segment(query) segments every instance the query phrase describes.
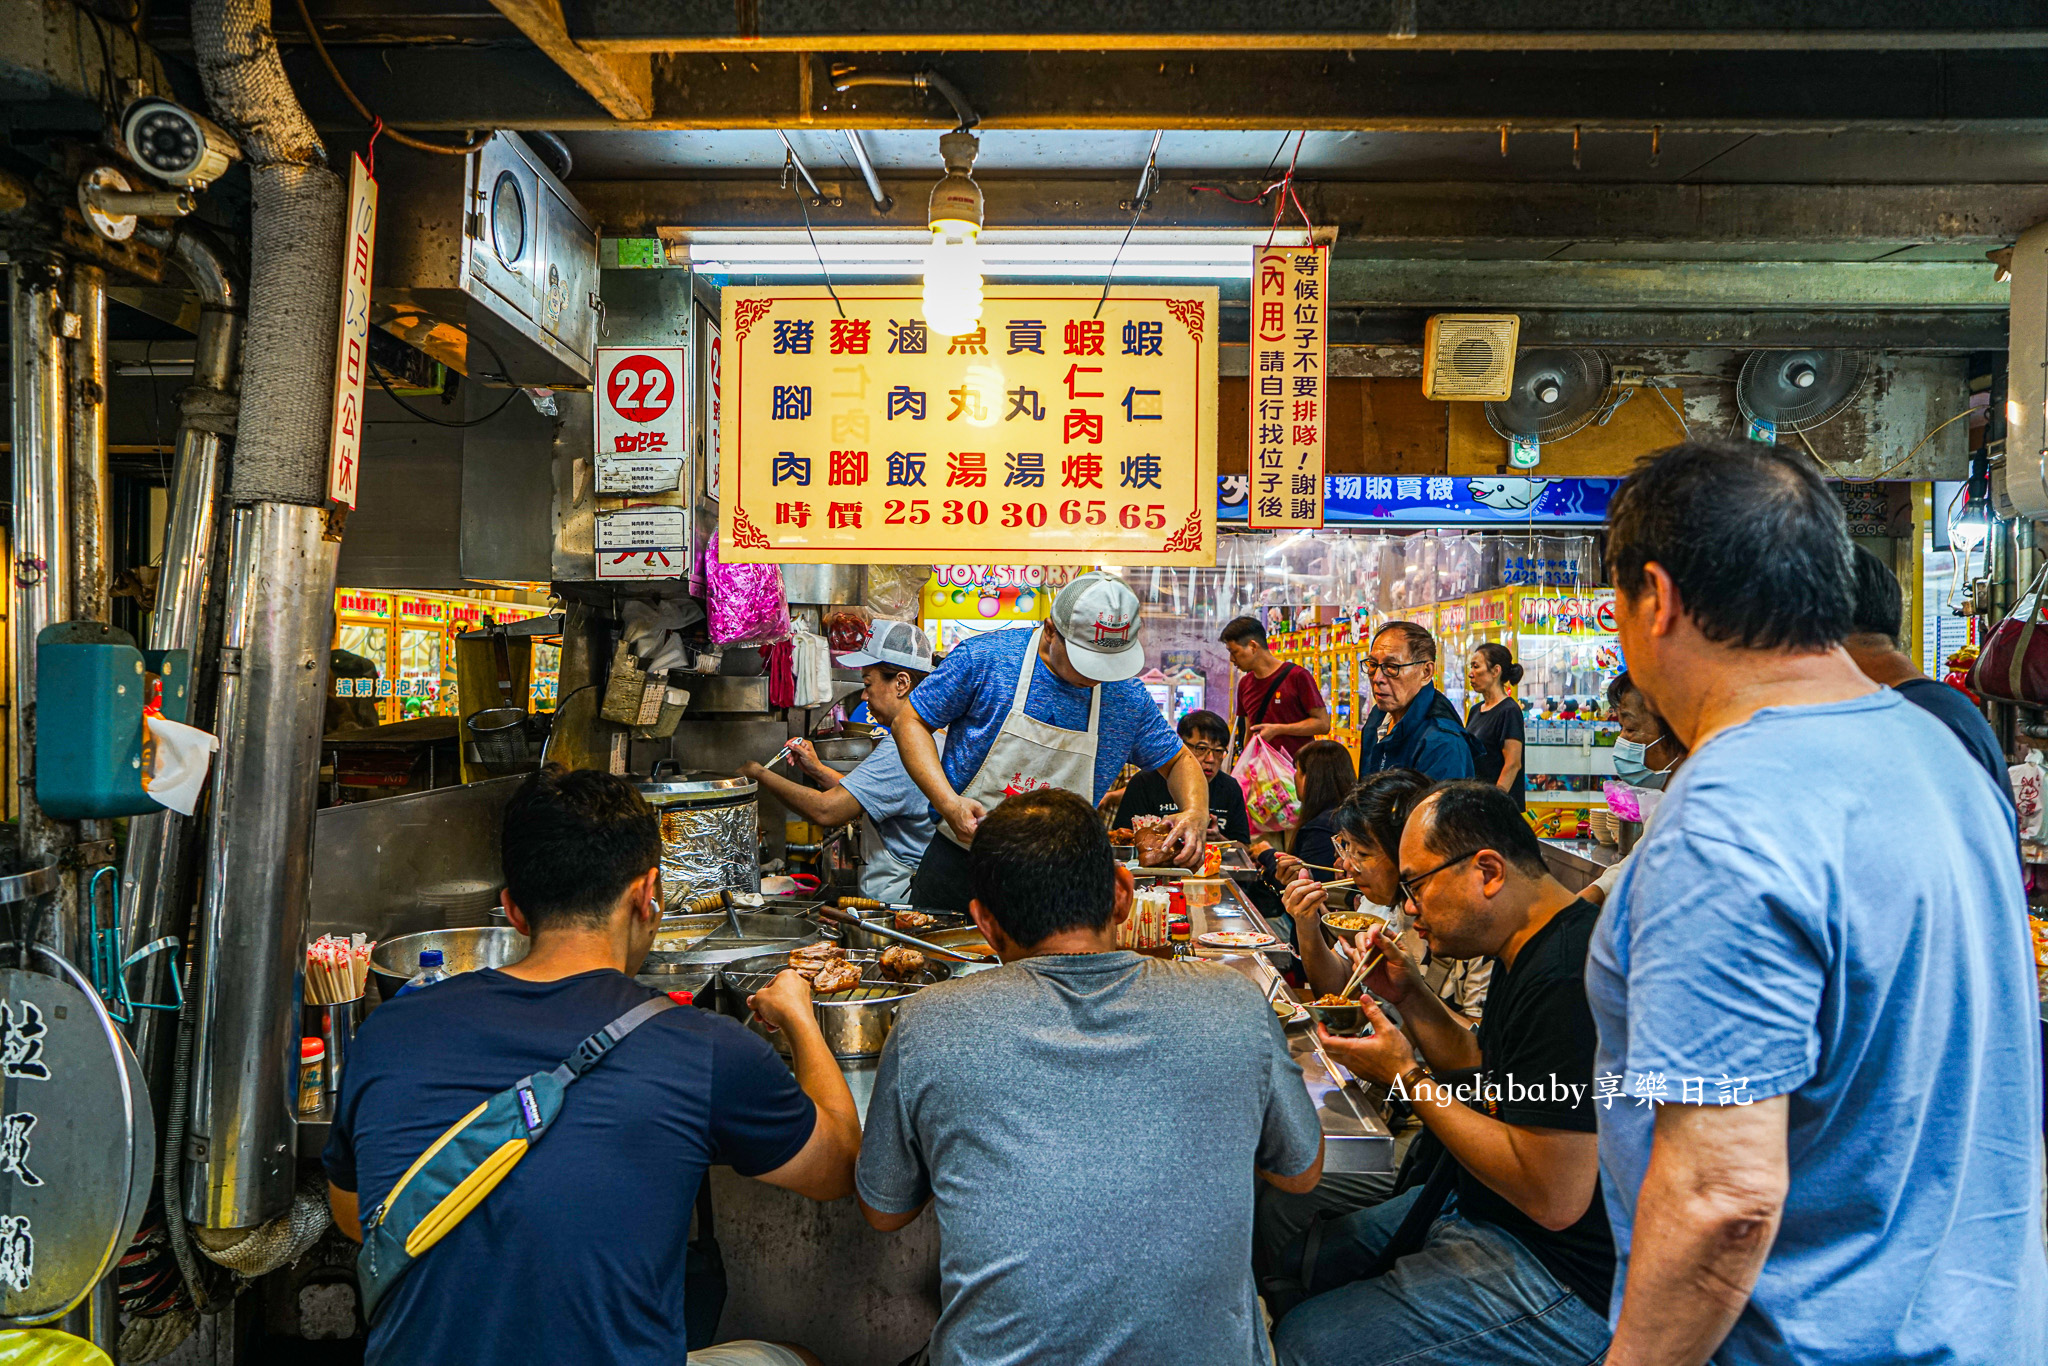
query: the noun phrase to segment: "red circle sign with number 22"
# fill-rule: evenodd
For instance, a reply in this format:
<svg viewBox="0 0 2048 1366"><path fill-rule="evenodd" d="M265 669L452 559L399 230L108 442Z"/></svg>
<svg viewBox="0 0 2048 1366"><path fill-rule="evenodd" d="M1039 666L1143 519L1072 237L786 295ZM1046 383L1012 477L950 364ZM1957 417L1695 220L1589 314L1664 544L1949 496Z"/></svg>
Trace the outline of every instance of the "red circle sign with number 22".
<svg viewBox="0 0 2048 1366"><path fill-rule="evenodd" d="M608 398L613 408L621 417L636 423L648 423L657 420L668 411L674 396L674 379L667 365L661 360L645 354L635 354L622 359L612 368L608 382Z"/></svg>

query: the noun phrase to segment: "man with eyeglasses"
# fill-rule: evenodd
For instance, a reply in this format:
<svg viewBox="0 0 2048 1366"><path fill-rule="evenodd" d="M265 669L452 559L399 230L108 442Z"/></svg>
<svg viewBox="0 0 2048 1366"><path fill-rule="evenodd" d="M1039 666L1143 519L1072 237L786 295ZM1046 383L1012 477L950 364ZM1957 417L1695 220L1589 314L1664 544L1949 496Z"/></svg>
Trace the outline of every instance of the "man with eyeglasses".
<svg viewBox="0 0 2048 1366"><path fill-rule="evenodd" d="M1222 767L1228 752L1230 734L1228 724L1217 713L1198 709L1183 716L1176 728L1188 751L1194 755L1207 782L1212 830L1221 830L1220 838L1251 843L1251 834L1242 788ZM1152 769L1137 775L1125 788L1112 823L1116 828L1127 828L1136 815L1177 816L1181 809L1162 770Z"/></svg>
<svg viewBox="0 0 2048 1366"><path fill-rule="evenodd" d="M1430 682L1438 650L1431 632L1415 622L1387 622L1375 635L1362 666L1368 676L1374 705L1362 726L1359 775L1404 767L1441 782L1475 777L1475 743L1450 703Z"/></svg>
<svg viewBox="0 0 2048 1366"><path fill-rule="evenodd" d="M1382 1203L1310 1229L1289 1255L1309 1296L1277 1326L1275 1344L1279 1366L1359 1366L1425 1360L1523 1364L1598 1361L1609 1339L1606 1309L1615 1267L1614 1246L1599 1188L1594 1069L1597 1040L1582 978L1597 911L1547 873L1541 845L1511 798L1491 783L1467 781L1441 785L1423 798L1401 832L1399 865L1417 933L1436 955L1496 961L1485 1015L1475 1033L1430 990L1417 967L1376 929L1360 937L1361 953L1386 956L1365 978L1371 992L1402 1013L1399 1028L1371 998L1364 1003L1371 1036L1341 1039L1318 1029L1323 1048L1355 1076L1406 1100L1443 1152L1426 1181Z"/></svg>

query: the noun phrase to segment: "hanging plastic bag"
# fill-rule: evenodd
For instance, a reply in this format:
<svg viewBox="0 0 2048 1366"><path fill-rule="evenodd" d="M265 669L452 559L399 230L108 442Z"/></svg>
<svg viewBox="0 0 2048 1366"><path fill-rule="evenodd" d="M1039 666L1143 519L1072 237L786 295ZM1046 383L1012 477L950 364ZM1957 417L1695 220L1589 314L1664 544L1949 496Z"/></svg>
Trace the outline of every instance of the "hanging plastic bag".
<svg viewBox="0 0 2048 1366"><path fill-rule="evenodd" d="M778 565L724 564L719 557L720 537L713 537L705 544L703 570L710 640L721 645L759 645L786 638L792 629Z"/></svg>
<svg viewBox="0 0 2048 1366"><path fill-rule="evenodd" d="M1249 742L1231 773L1243 790L1251 828L1258 833L1274 833L1291 829L1299 816L1300 805L1295 785L1295 766L1285 751L1261 736Z"/></svg>
<svg viewBox="0 0 2048 1366"><path fill-rule="evenodd" d="M145 715L146 741L143 748L142 787L158 803L185 816L192 816L206 780L212 755L219 747L219 740L211 733L154 715Z"/></svg>
<svg viewBox="0 0 2048 1366"><path fill-rule="evenodd" d="M923 588L932 575L929 565L869 565L866 577L864 604L874 617L915 622L920 618Z"/></svg>

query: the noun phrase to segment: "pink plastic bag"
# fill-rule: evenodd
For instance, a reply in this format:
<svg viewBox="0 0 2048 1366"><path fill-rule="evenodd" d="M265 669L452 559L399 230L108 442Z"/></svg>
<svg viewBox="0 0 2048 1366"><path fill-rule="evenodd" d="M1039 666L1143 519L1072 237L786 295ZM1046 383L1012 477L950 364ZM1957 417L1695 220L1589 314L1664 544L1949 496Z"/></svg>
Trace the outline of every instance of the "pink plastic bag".
<svg viewBox="0 0 2048 1366"><path fill-rule="evenodd" d="M707 629L712 642L723 645L758 645L789 637L792 627L778 565L725 564L719 561L717 536L706 542L703 557L704 598L707 610Z"/></svg>
<svg viewBox="0 0 2048 1366"><path fill-rule="evenodd" d="M1291 829L1299 816L1300 805L1295 786L1295 766L1285 751L1261 736L1251 740L1231 772L1243 790L1251 828L1258 833L1273 833Z"/></svg>

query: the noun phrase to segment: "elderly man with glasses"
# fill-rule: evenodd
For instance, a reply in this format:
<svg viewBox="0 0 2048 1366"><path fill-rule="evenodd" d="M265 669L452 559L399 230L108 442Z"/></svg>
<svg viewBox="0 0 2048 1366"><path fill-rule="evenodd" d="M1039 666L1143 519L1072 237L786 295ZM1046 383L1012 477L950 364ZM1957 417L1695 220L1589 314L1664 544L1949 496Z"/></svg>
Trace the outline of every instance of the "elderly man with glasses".
<svg viewBox="0 0 2048 1366"><path fill-rule="evenodd" d="M1407 1100L1438 1149L1423 1183L1375 1206L1309 1229L1290 1254L1309 1296L1281 1321L1274 1340L1280 1366L1373 1366L1377 1363L1457 1360L1508 1364L1597 1361L1608 1343L1607 1307L1616 1255L1599 1189L1594 1069L1597 1041L1582 978L1597 911L1547 874L1540 844L1509 796L1489 783L1442 784L1423 799L1402 830L1399 865L1416 932L1435 953L1458 958L1485 955L1496 963L1484 1018L1475 1033L1428 988L1416 966L1376 929L1359 937L1360 953L1384 957L1365 979L1371 992L1402 1013L1399 1027L1372 1000L1364 1002L1372 1035L1354 1040L1318 1031L1324 1048L1353 1074Z"/></svg>
<svg viewBox="0 0 2048 1366"><path fill-rule="evenodd" d="M1376 634L1362 666L1368 676L1374 705L1361 730L1359 777L1389 769L1411 769L1439 782L1475 777L1475 743L1450 703L1431 683L1437 656L1436 640L1428 630L1415 622L1396 621L1385 624Z"/></svg>

